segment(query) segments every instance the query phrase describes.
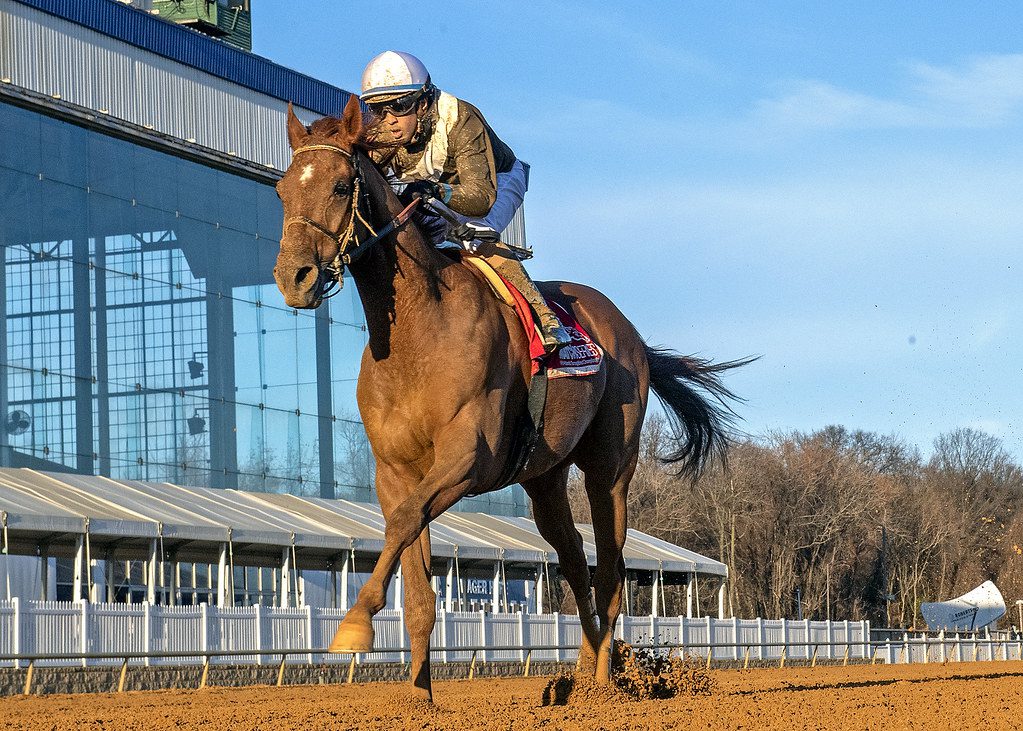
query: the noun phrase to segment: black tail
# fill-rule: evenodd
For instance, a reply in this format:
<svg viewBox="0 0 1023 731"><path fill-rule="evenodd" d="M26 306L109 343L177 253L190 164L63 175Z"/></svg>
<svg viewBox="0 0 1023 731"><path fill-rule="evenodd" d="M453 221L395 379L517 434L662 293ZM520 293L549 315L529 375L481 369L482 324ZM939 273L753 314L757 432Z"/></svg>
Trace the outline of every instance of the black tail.
<svg viewBox="0 0 1023 731"><path fill-rule="evenodd" d="M725 459L733 433L733 425L736 415L728 401L742 401L721 382L720 373L745 365L757 359L753 357L718 363L647 345L645 349L649 366L651 387L662 402L677 445L673 451L660 457L664 463L678 465L678 476L699 477L710 458ZM701 391L713 397L708 399Z"/></svg>

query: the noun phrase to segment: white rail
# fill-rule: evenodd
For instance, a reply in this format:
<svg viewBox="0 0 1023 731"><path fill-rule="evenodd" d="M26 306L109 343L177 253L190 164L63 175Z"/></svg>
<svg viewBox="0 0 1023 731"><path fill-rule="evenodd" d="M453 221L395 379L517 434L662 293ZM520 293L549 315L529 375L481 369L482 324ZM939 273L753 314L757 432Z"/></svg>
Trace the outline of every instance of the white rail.
<svg viewBox="0 0 1023 731"><path fill-rule="evenodd" d="M0 602L0 656L80 655L135 655L166 652L233 652L251 650L251 655L210 658L213 663L249 664L278 663L272 652L326 647L345 611L305 606L299 608L188 606L137 604L92 604L85 602L28 601L16 599ZM903 636L871 643L869 622L661 617L625 617L618 624L616 636L633 644L656 644L682 647L687 654L716 661L804 661L853 660L889 663L1021 659L1023 645L982 635ZM439 611L433 636L434 658L442 662L524 662L528 652L532 662L574 660L581 633L578 616ZM405 648L409 646L400 610L383 610L373 619L378 648ZM309 652L287 656L287 663L348 663L348 656ZM203 664L201 655L181 657L135 657L131 664L166 665ZM122 661L112 658L49 658L36 665L117 665ZM357 662L407 662L407 651L391 650L357 656ZM5 660L0 666L19 666L19 660Z"/></svg>

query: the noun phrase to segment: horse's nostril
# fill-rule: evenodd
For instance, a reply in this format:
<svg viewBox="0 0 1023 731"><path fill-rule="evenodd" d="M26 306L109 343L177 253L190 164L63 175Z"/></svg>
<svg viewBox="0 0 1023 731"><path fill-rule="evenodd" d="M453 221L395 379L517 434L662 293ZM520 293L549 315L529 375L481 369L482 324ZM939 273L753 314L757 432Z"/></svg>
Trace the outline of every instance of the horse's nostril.
<svg viewBox="0 0 1023 731"><path fill-rule="evenodd" d="M295 275L295 284L299 285L303 284L313 268L309 266L305 266L298 269Z"/></svg>

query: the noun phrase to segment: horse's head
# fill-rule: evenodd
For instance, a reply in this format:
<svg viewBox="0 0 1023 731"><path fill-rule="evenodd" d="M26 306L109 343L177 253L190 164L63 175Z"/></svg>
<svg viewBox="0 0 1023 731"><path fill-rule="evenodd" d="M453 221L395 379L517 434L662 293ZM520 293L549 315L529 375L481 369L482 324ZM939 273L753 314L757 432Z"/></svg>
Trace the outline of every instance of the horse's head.
<svg viewBox="0 0 1023 731"><path fill-rule="evenodd" d="M287 126L289 142L293 152L292 163L276 187L284 208L284 224L274 276L287 305L296 308L316 308L332 281L341 274L340 257L343 248L352 242L358 203L357 195L359 182L355 149L363 130L362 112L357 98L352 95L341 118L325 118L317 121L308 129L297 119L289 103Z"/></svg>

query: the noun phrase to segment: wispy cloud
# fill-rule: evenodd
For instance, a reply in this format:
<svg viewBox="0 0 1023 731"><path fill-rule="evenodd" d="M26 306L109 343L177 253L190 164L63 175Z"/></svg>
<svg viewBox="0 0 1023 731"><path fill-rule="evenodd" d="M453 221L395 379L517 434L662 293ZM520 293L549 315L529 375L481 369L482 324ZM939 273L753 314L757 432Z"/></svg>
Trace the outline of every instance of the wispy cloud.
<svg viewBox="0 0 1023 731"><path fill-rule="evenodd" d="M957 66L937 66L921 63L910 64L902 84L902 93L886 97L876 96L837 86L822 80L800 80L781 83L781 94L760 100L754 105L753 118L756 123L777 130L923 128L985 128L1003 125L1015 119L1023 106L1023 54L977 56Z"/></svg>

